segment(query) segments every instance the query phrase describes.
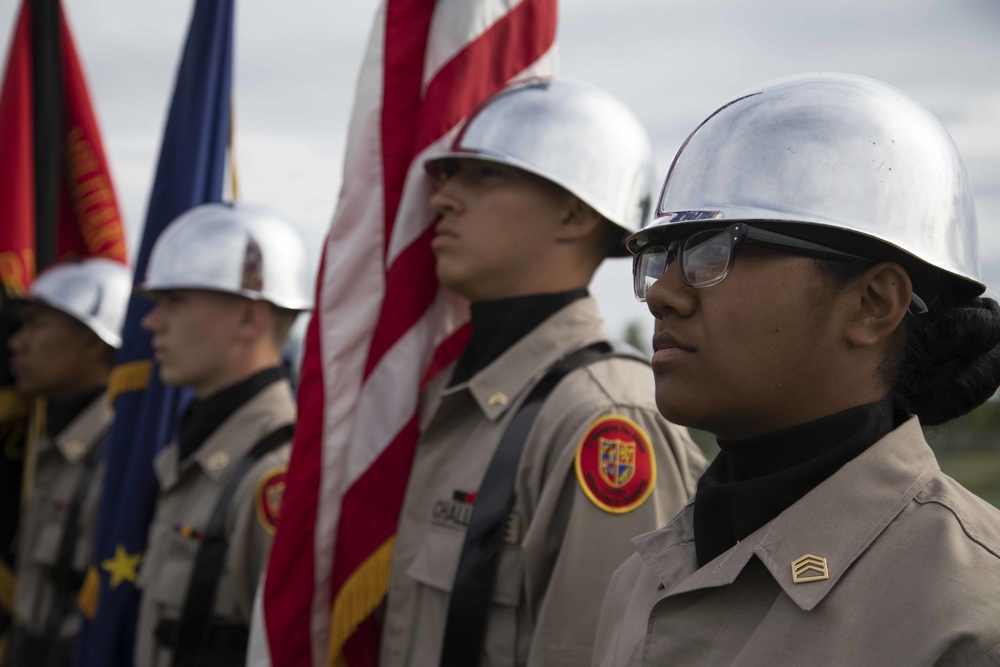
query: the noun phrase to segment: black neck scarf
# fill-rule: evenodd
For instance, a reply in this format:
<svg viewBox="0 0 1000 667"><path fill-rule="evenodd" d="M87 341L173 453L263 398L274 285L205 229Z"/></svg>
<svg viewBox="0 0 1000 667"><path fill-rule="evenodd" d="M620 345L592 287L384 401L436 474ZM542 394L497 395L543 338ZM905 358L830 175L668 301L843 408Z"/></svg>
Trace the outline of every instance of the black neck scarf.
<svg viewBox="0 0 1000 667"><path fill-rule="evenodd" d="M863 405L788 429L741 441L718 440L721 451L700 479L695 500L693 521L698 565L703 566L777 516L906 419L907 415L894 411L892 399L888 398L878 403Z"/></svg>
<svg viewBox="0 0 1000 667"><path fill-rule="evenodd" d="M504 352L549 317L571 303L589 295L586 288L564 292L534 295L475 303L471 305L471 315L472 335L468 344L460 357L448 386L453 386L468 380L499 357Z"/></svg>
<svg viewBox="0 0 1000 667"><path fill-rule="evenodd" d="M197 451L204 443L235 411L267 387L283 378L284 373L281 367L276 366L262 370L242 381L222 389L208 397L194 400L185 411L178 424L179 461L184 461Z"/></svg>
<svg viewBox="0 0 1000 667"><path fill-rule="evenodd" d="M105 387L100 386L59 401L49 400L46 404L45 429L46 435L51 438L59 434L95 400L105 391Z"/></svg>

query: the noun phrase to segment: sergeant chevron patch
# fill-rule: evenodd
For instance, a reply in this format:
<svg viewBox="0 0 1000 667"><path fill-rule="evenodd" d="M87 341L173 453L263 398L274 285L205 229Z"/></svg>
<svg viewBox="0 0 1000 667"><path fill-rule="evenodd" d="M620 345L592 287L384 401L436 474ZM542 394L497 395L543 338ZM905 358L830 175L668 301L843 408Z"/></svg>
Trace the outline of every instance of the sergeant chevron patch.
<svg viewBox="0 0 1000 667"><path fill-rule="evenodd" d="M794 583L806 583L814 581L821 581L829 578L828 566L826 558L813 554L807 553L792 562L791 565Z"/></svg>

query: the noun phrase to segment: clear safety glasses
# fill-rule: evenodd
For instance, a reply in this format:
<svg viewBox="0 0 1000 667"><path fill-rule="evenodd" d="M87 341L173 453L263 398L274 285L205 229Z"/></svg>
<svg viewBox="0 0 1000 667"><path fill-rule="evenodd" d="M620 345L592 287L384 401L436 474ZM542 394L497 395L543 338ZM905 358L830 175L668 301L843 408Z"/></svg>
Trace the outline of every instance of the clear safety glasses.
<svg viewBox="0 0 1000 667"><path fill-rule="evenodd" d="M684 237L672 240L666 245L650 244L642 248L633 258L634 291L637 299L644 302L651 286L663 276L676 257L683 283L695 288L708 287L723 282L732 268L736 247L746 245L786 251L820 259L871 262L868 259L805 240L741 223L736 223L727 228L700 229ZM927 308L922 300L914 293L909 311L918 314L926 312Z"/></svg>

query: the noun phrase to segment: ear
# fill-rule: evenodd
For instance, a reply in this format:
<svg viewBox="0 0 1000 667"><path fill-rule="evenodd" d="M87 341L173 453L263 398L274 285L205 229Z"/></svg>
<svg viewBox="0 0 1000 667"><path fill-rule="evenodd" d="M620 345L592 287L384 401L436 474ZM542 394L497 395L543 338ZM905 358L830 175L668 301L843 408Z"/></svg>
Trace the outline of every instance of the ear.
<svg viewBox="0 0 1000 667"><path fill-rule="evenodd" d="M94 333L88 330L86 334L89 334L85 340L83 348L86 356L87 362L92 364L96 367L106 366L109 372L114 365L116 351L107 344Z"/></svg>
<svg viewBox="0 0 1000 667"><path fill-rule="evenodd" d="M875 346L891 339L907 312L913 292L912 283L908 274L898 263L884 262L872 267L859 276L849 292L855 302L855 308L846 331L847 339L851 344L861 347Z"/></svg>
<svg viewBox="0 0 1000 667"><path fill-rule="evenodd" d="M571 196L566 214L560 223L557 233L557 241L575 241L599 232L602 218L595 210L575 196Z"/></svg>
<svg viewBox="0 0 1000 667"><path fill-rule="evenodd" d="M243 310L239 336L249 342L270 335L271 325L270 305L266 302L248 299L242 299Z"/></svg>

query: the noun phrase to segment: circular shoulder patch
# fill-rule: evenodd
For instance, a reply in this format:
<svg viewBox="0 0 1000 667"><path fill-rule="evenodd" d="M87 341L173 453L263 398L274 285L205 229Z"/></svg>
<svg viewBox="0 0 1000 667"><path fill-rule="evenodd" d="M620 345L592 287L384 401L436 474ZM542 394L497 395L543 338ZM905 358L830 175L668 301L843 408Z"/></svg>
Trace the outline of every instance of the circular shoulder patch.
<svg viewBox="0 0 1000 667"><path fill-rule="evenodd" d="M656 476L655 456L648 437L640 426L626 417L615 415L599 418L590 426L578 445L575 460L575 467L578 479L584 493L601 509L616 514L629 512L640 506L652 492Z"/></svg>
<svg viewBox="0 0 1000 667"><path fill-rule="evenodd" d="M270 469L259 480L255 497L255 505L259 522L269 533L274 534L280 511L282 499L286 484L286 468L282 466Z"/></svg>

